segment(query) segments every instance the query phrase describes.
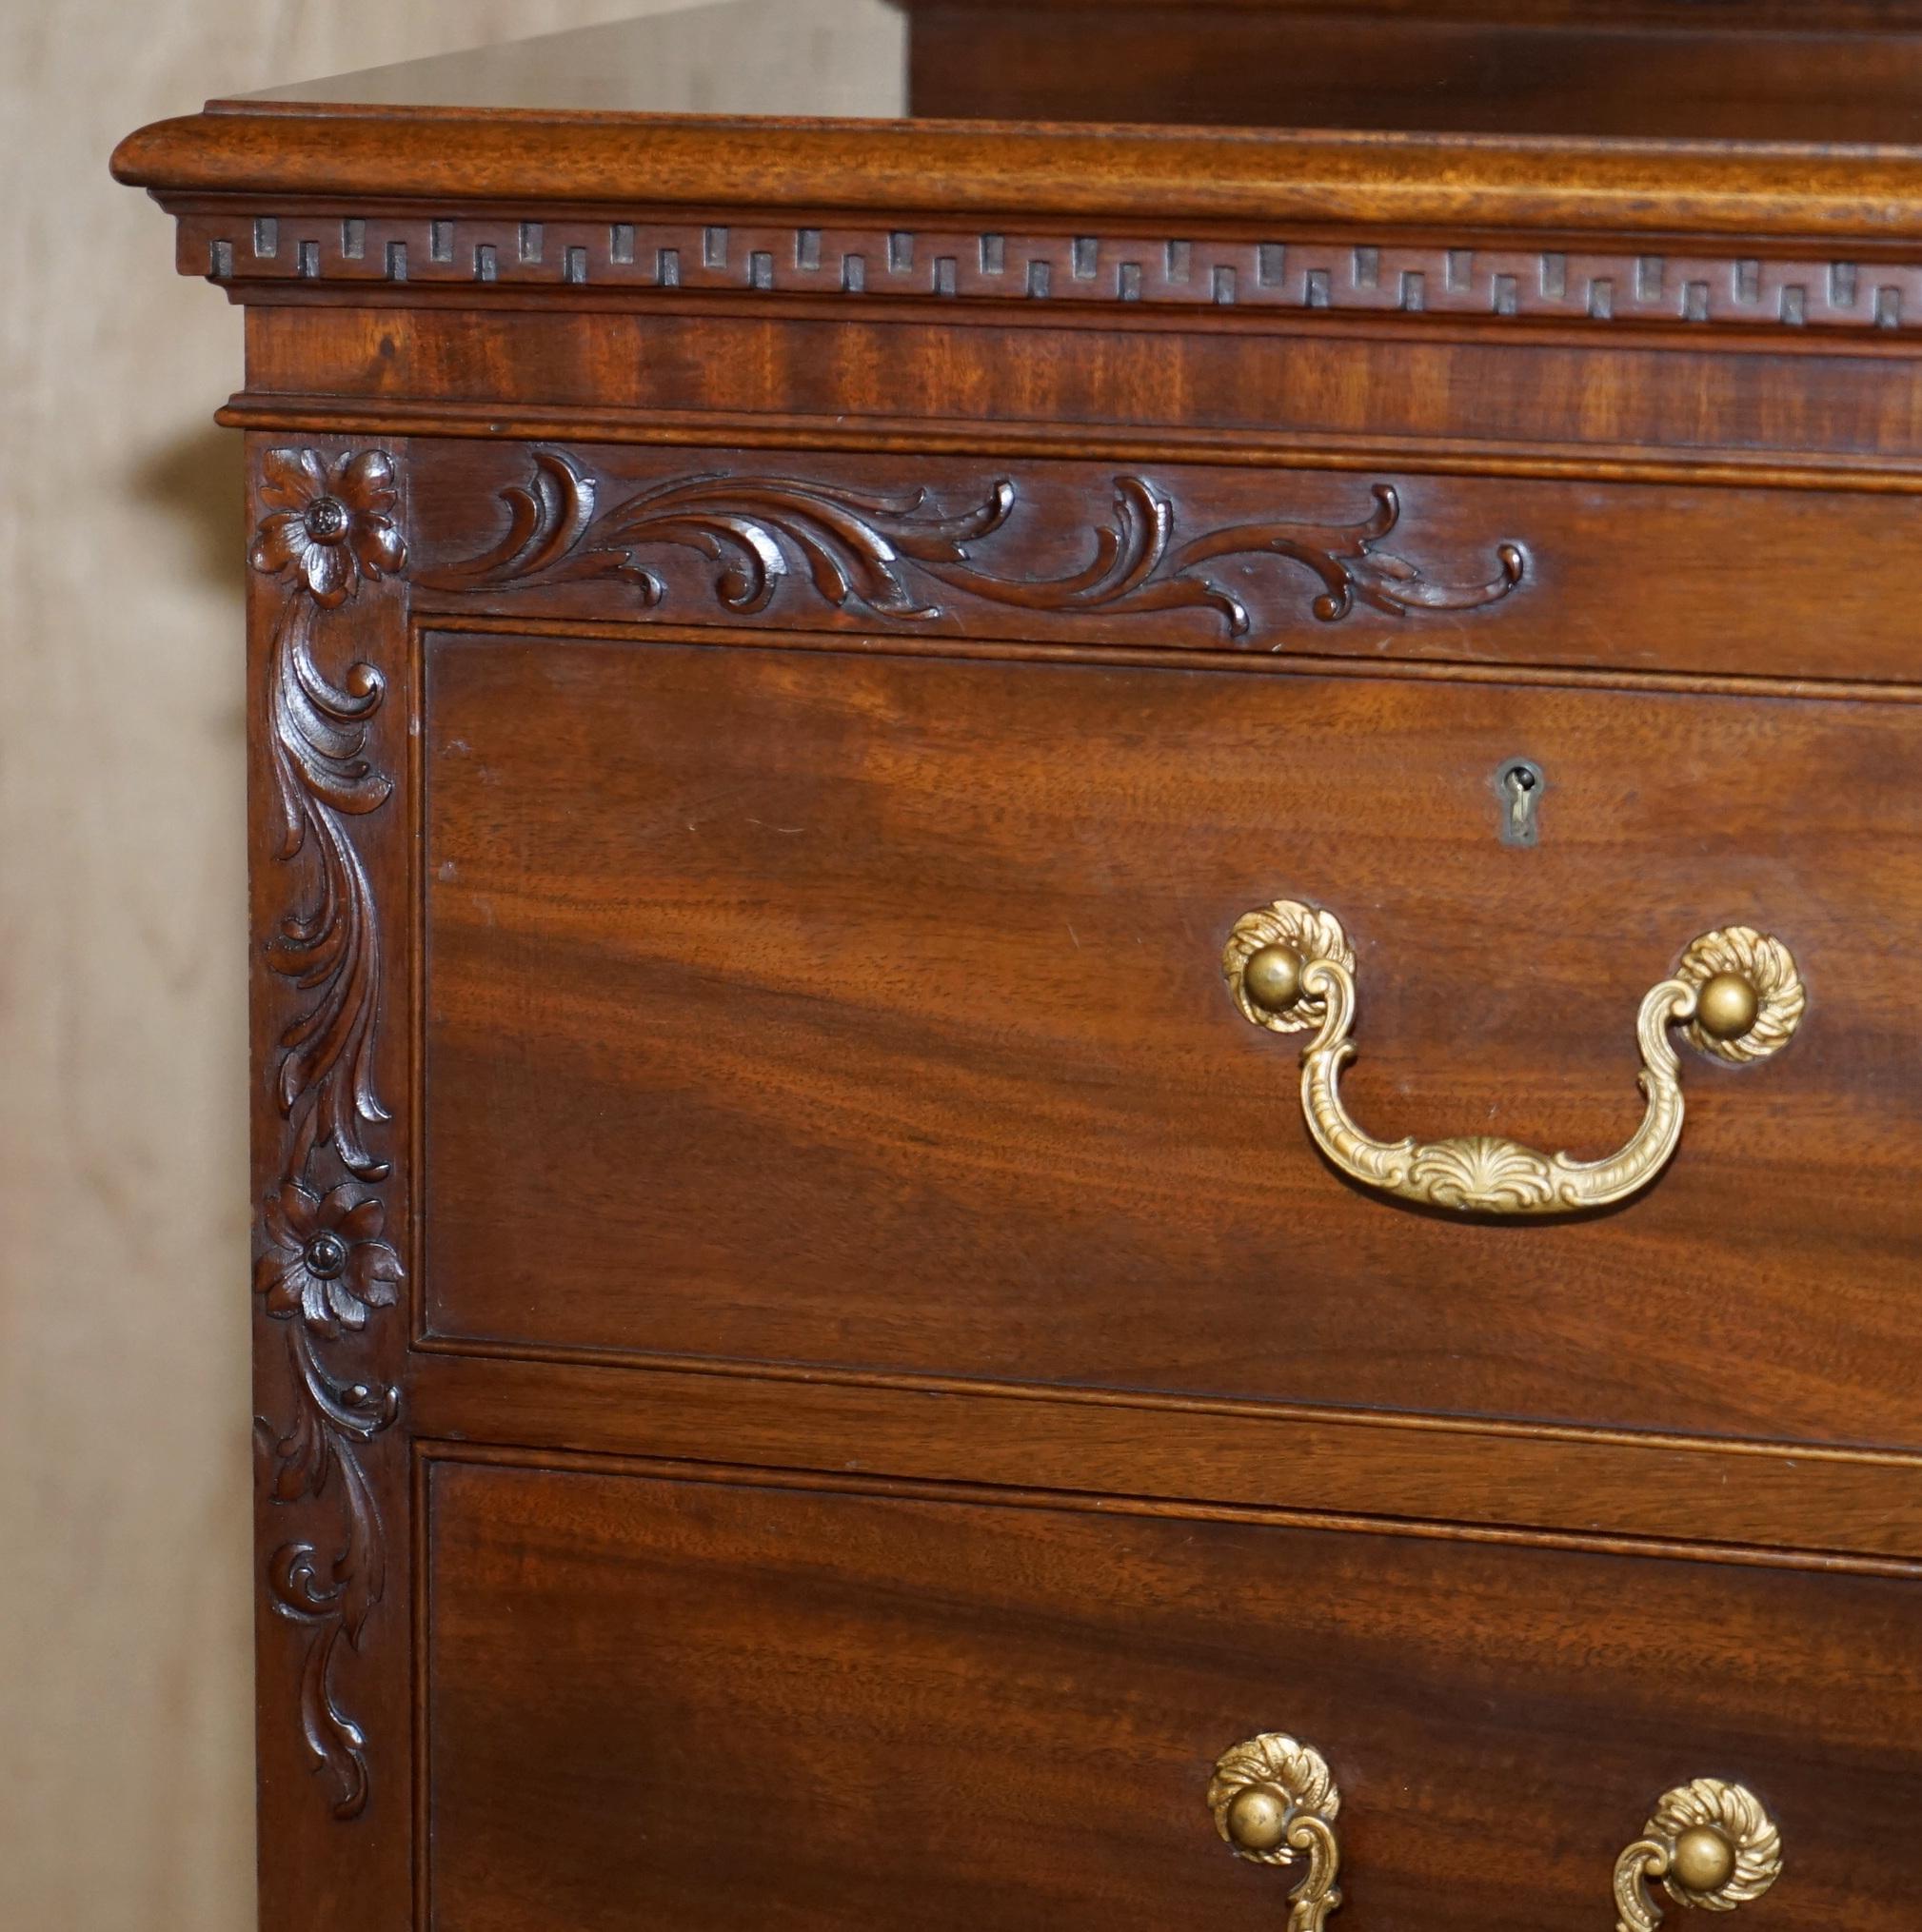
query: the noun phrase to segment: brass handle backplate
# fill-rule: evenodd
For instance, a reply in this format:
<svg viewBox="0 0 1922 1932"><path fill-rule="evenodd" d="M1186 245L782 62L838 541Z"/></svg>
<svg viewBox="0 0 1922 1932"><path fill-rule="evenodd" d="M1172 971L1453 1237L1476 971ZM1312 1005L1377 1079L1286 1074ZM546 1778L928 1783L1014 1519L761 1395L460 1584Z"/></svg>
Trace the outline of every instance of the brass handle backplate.
<svg viewBox="0 0 1922 1932"><path fill-rule="evenodd" d="M1637 1025L1646 1109L1641 1124L1620 1151L1587 1163L1495 1136L1384 1142L1368 1135L1350 1116L1337 1089L1340 1068L1355 1053L1356 967L1348 938L1335 915L1286 899L1245 915L1234 926L1221 960L1225 978L1242 1015L1257 1025L1280 1033L1317 1029L1302 1057L1301 1094L1308 1129L1321 1151L1343 1173L1381 1193L1437 1208L1506 1216L1560 1214L1607 1206L1645 1188L1672 1158L1680 1138L1684 1114L1677 1055L1667 1033L1681 1024L1692 1046L1727 1063L1765 1059L1788 1042L1801 1019L1806 996L1793 958L1782 941L1741 926L1703 934L1687 948L1674 976L1655 986L1641 1002Z"/></svg>
<svg viewBox="0 0 1922 1932"><path fill-rule="evenodd" d="M1308 1867L1291 1894L1287 1932L1322 1932L1328 1916L1342 1902L1337 1883L1339 1854L1333 1824L1341 1801L1327 1762L1313 1747L1283 1734L1271 1732L1236 1745L1219 1759L1206 1797L1219 1832L1237 1856L1272 1866L1291 1866L1305 1859Z"/></svg>
<svg viewBox="0 0 1922 1932"><path fill-rule="evenodd" d="M1670 1898L1681 1905L1726 1912L1767 1892L1783 1870L1779 1833L1758 1800L1745 1786L1701 1777L1663 1794L1637 1841L1625 1847L1613 1879L1618 1932L1656 1932L1663 1916L1648 1895L1645 1881L1659 1880ZM1307 1866L1290 1894L1287 1932L1324 1932L1328 1917L1343 1901L1337 1885L1339 1848L1333 1824L1342 1802L1328 1763L1316 1748L1283 1733L1265 1733L1235 1745L1218 1759L1206 1796L1219 1835L1238 1857L1276 1867Z"/></svg>
<svg viewBox="0 0 1922 1932"><path fill-rule="evenodd" d="M1725 1911L1762 1896L1781 1875L1782 1860L1779 1833L1758 1800L1742 1785L1701 1777L1664 1794L1645 1825L1642 1838L1625 1848L1615 1865L1615 1885L1618 1932L1655 1932L1663 1917L1648 1892L1646 1881L1658 1879L1669 1897L1681 1905Z"/></svg>

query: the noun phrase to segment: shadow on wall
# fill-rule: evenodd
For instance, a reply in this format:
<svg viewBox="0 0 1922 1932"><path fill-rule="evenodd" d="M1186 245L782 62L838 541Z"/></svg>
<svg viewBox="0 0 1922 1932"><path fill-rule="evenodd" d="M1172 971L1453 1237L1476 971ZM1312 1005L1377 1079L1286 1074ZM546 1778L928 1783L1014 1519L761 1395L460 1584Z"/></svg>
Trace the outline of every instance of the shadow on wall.
<svg viewBox="0 0 1922 1932"><path fill-rule="evenodd" d="M245 453L242 436L210 422L160 449L131 475L132 492L138 501L171 514L191 552L194 570L210 582L241 592L245 576Z"/></svg>

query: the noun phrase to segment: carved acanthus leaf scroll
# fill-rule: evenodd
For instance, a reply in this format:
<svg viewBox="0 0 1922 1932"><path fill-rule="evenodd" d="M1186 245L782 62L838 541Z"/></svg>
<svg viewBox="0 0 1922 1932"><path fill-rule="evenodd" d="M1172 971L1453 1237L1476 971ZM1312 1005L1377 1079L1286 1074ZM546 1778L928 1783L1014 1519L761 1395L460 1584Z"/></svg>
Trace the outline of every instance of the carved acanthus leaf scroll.
<svg viewBox="0 0 1922 1932"><path fill-rule="evenodd" d="M535 449L533 476L502 491L509 525L498 543L478 557L416 572L416 582L442 591L510 590L609 577L631 583L643 607L654 608L668 595L666 582L635 554L653 545L697 550L718 565L714 593L726 612L749 618L767 610L784 582L801 575L829 606L918 623L946 619L943 589L1003 607L1061 616L1129 616L1188 608L1212 609L1231 637L1245 638L1254 626L1245 601L1205 568L1230 557L1278 556L1304 567L1319 583L1309 608L1318 621L1336 623L1362 605L1396 618L1497 603L1522 582L1527 563L1519 545L1499 543L1493 576L1469 583L1439 582L1380 545L1397 525L1401 504L1392 484L1373 485L1371 513L1355 523L1332 524L1279 519L1236 524L1178 542L1176 504L1159 484L1136 474L1116 477L1109 521L1094 525L1092 554L1082 567L1060 576L998 574L977 553L1007 524L1018 505L1017 484L1005 477L992 482L978 503L954 513L922 489L882 494L781 476L704 475L650 484L604 507L600 483L565 451Z"/></svg>

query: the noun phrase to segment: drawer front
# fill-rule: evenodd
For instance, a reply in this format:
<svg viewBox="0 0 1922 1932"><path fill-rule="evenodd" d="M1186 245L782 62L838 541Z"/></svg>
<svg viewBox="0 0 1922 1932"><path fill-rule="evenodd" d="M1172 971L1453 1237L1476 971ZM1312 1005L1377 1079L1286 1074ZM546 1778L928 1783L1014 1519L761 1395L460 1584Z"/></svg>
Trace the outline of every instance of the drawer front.
<svg viewBox="0 0 1922 1932"><path fill-rule="evenodd" d="M1917 1441L1909 1361L1922 1269L1922 1035L1914 1021L1912 947L1922 924L1921 713L1904 704L1121 665L439 632L425 644L425 1320L438 1346L809 1362L850 1369L1828 1439ZM1807 985L1807 1015L1784 1052L1737 1069L1681 1045L1686 1121L1673 1164L1610 1212L1523 1223L1410 1209L1339 1177L1308 1140L1293 1036L1248 1025L1222 980L1222 947L1241 914L1284 897L1334 910L1356 952L1360 1053L1343 1090L1357 1116L1383 1136L1496 1134L1595 1157L1624 1143L1639 1117L1635 1009L1696 934L1739 921L1782 935ZM1500 768L1520 757L1540 770L1531 843L1506 842Z"/></svg>
<svg viewBox="0 0 1922 1932"><path fill-rule="evenodd" d="M1916 1582L1117 1511L1110 1506L783 1485L443 1460L429 1465L426 1658L432 1926L450 1932L737 1932L741 1925L1100 1928L1282 1923L1292 1872L1235 1859L1205 1804L1217 1758L1253 1735L1290 1732L1321 1752L1339 1788L1340 1932L1593 1932L1613 1922L1612 1870L1665 1791L1709 1776L1750 1790L1780 1833L1781 1878L1734 1923L1908 1932L1922 1874L1922 1643Z"/></svg>

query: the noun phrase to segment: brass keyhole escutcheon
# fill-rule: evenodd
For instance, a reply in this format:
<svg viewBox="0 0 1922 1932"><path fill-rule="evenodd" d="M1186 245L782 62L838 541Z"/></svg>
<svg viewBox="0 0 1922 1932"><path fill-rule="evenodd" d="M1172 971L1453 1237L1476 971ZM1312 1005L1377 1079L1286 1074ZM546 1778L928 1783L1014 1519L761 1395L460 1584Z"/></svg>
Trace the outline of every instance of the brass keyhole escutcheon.
<svg viewBox="0 0 1922 1932"><path fill-rule="evenodd" d="M1500 841L1506 845L1528 848L1537 845L1539 838L1539 809L1547 779L1540 766L1524 757L1507 759L1495 775L1494 785L1501 806Z"/></svg>

